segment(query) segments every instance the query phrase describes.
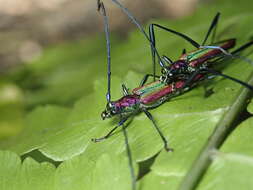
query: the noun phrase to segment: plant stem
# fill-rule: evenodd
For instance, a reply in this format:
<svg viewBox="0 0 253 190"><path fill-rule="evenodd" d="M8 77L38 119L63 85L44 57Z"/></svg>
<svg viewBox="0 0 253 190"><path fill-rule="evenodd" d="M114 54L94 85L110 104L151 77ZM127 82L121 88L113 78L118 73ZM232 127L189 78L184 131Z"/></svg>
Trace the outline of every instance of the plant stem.
<svg viewBox="0 0 253 190"><path fill-rule="evenodd" d="M179 190L192 190L196 188L201 178L211 163L211 156L212 150L216 149L220 147L224 141L226 137L233 128L235 123L238 118L237 117L245 108L247 104L247 100L251 97L251 91L245 88L243 88L239 95L234 101L234 102L228 111L228 112L225 113L223 117L217 125L213 133L210 137L206 144L203 148L196 160L192 164L191 168L182 181L178 189ZM253 71L250 76L251 76L249 82L248 80L248 84L253 84Z"/></svg>

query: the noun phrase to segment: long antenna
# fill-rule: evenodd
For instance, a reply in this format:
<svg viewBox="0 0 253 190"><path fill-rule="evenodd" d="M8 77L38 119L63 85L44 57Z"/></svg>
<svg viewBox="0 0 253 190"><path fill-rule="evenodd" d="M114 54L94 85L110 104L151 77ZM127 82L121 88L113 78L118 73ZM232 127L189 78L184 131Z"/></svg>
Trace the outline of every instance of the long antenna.
<svg viewBox="0 0 253 190"><path fill-rule="evenodd" d="M126 8L120 3L116 0L112 0L112 2L116 4L131 20L139 29L144 35L148 41L149 41L151 46L156 54L159 60L159 65L160 63L161 67L165 67L165 65L159 54L154 45L143 28L139 23L136 18L132 15L128 9Z"/></svg>
<svg viewBox="0 0 253 190"><path fill-rule="evenodd" d="M237 49L232 52L231 54L236 58L242 59L243 60L253 65L253 61L250 59L241 55L237 55L239 52L251 46L252 44L253 46L253 41L251 41L243 45Z"/></svg>
<svg viewBox="0 0 253 190"><path fill-rule="evenodd" d="M235 50L231 52L231 56L229 57L236 58L237 58L248 63L253 65L253 61L250 59L244 56L240 55L238 55L239 53L245 49L246 49L251 46L253 45L253 41L249 41L251 42L248 42ZM222 56L218 58L213 62L221 61L224 57L225 56Z"/></svg>
<svg viewBox="0 0 253 190"><path fill-rule="evenodd" d="M228 75L226 75L220 72L209 68L206 68L202 70L205 71L206 71L215 75L223 77L231 80L242 85L243 86L253 91L253 86L250 85L240 80L235 78Z"/></svg>
<svg viewBox="0 0 253 190"><path fill-rule="evenodd" d="M111 100L111 68L111 50L110 46L109 29L108 18L106 14L106 11L103 2L102 2L99 0L97 2L97 10L103 15L104 21L104 28L106 37L107 55L107 72L108 88L107 92L106 97L108 104Z"/></svg>
<svg viewBox="0 0 253 190"><path fill-rule="evenodd" d="M214 18L211 24L205 37L203 42L202 43L203 46L206 42L209 36L213 29L214 29L213 33L213 37L211 38L214 38L216 30L216 28L218 21L220 17L220 13L218 12Z"/></svg>

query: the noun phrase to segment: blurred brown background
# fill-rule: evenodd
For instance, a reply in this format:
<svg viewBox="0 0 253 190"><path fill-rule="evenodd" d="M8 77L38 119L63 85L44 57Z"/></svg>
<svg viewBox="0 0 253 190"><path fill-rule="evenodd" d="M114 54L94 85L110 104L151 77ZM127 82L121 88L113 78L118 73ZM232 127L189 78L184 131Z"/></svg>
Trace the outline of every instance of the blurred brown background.
<svg viewBox="0 0 253 190"><path fill-rule="evenodd" d="M10 0L0 0L0 14L1 18L0 27L0 72L5 72L9 69L20 63L29 61L40 56L43 48L51 44L58 43L63 41L76 39L95 32L99 32L103 30L103 26L102 21L96 10L96 0ZM120 0L138 19L142 24L152 18L170 18L174 19L191 13L196 7L198 0ZM108 14L110 17L110 24L111 30L117 31L125 34L133 26L125 15L109 0L104 0Z"/></svg>

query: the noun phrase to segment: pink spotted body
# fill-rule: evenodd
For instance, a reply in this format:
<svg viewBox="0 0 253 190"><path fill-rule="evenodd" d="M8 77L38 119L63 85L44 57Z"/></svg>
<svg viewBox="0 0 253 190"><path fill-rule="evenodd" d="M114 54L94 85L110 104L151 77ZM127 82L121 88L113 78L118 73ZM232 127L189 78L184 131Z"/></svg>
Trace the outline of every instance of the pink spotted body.
<svg viewBox="0 0 253 190"><path fill-rule="evenodd" d="M184 84L184 81L178 81L174 83L168 84L158 81L150 83L149 83L143 86L132 90L133 94L136 94L140 96L140 103L145 107L149 107L153 105L153 104L157 104L157 102L161 102L161 103L166 100L175 92L182 88ZM148 90L145 89L150 89Z"/></svg>
<svg viewBox="0 0 253 190"><path fill-rule="evenodd" d="M165 81L163 81L169 83L172 81L176 81L182 79L188 78L193 72L200 68L210 67L211 66L207 66L218 57L225 54L219 49L198 49L191 52L185 53L176 61L173 64L166 67ZM234 47L237 40L233 39L229 39L229 40L224 41L219 47L223 49L223 50L227 50Z"/></svg>
<svg viewBox="0 0 253 190"><path fill-rule="evenodd" d="M184 80L180 80L176 82L170 83L172 84L167 84L159 80L159 81L152 82L140 87L133 89L131 94L129 95L124 96L118 100L114 101L111 102L112 106L115 109L113 111L118 114L128 114L130 113L137 112L144 108L154 108L160 105L165 102L172 97L181 93L189 89L190 88L184 88L185 81Z"/></svg>

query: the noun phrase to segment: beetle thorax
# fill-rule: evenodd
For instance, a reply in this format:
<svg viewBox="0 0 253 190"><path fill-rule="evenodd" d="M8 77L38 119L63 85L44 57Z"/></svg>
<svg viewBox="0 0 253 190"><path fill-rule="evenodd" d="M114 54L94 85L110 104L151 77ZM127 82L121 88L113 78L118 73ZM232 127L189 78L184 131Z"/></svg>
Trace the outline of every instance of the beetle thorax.
<svg viewBox="0 0 253 190"><path fill-rule="evenodd" d="M138 109L140 104L139 96L137 95L126 95L128 96L124 96L118 100L107 103L106 109L103 111L101 115L102 119L109 118L115 115L121 114L123 115L127 114L132 113Z"/></svg>

